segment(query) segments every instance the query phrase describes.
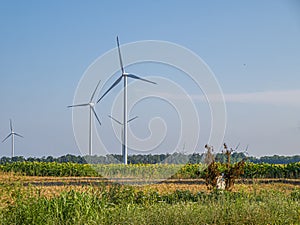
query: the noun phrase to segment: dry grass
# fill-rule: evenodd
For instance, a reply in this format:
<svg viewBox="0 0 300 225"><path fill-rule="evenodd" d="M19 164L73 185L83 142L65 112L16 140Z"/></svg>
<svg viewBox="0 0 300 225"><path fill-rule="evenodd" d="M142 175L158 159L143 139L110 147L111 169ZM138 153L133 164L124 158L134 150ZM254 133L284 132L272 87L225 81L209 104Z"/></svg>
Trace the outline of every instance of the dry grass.
<svg viewBox="0 0 300 225"><path fill-rule="evenodd" d="M87 191L91 186L95 186L103 184L104 180L100 178L80 177L44 177L26 176L10 173L0 173L0 187L1 199L6 198L5 191L7 189L6 185L19 185L21 189L33 189L40 190L41 195L50 196L56 195L63 191L77 190L80 191ZM188 190L194 193L199 192L208 192L203 180L178 180L174 179L172 180L168 180L158 183L146 185L135 185L137 190L142 190L146 191L150 190L154 190L160 193L170 193L176 190ZM236 192L240 191L251 192L257 192L268 189L277 190L282 192L289 193L295 188L295 185L290 183L278 183L274 180L267 180L270 182L265 182L265 180L257 180L253 181L249 184L248 182L240 182L234 186L233 191ZM106 181L105 185L109 187L110 183Z"/></svg>

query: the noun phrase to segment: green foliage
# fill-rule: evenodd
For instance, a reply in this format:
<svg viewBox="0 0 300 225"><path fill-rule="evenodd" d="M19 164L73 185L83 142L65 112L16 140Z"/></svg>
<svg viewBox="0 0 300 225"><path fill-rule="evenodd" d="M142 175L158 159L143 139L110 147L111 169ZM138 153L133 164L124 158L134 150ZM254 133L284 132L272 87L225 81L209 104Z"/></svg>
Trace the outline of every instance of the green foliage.
<svg viewBox="0 0 300 225"><path fill-rule="evenodd" d="M300 201L300 188L296 188L290 193L292 194L290 194L292 199L295 201Z"/></svg>
<svg viewBox="0 0 300 225"><path fill-rule="evenodd" d="M261 163L263 164L246 163L244 169L244 173L243 177L248 178L292 178L297 179L295 178L300 178L300 163L282 164L271 164Z"/></svg>
<svg viewBox="0 0 300 225"><path fill-rule="evenodd" d="M100 177L98 176L120 178L125 177L145 179L154 179L177 178L184 179L205 178L205 165L201 164L188 164L184 165L174 164L133 164L127 165L117 164L91 165L87 164L65 163L61 163L53 162L49 163L41 162L16 162L12 163L7 163L0 166L0 171L7 172L13 172L31 176L91 176ZM295 179L300 178L300 163L282 164L264 164L245 163L244 170L244 174L241 175L242 178L293 178ZM221 163L217 163L219 172L220 174L226 172L226 165Z"/></svg>
<svg viewBox="0 0 300 225"><path fill-rule="evenodd" d="M79 192L72 190L68 192L63 192L59 195L51 198L42 196L38 192L33 190L21 191L16 190L12 204L0 209L0 214L1 224L299 224L299 218L300 202L294 197L296 193L300 193L298 188L289 196L274 190L268 190L257 193L247 193L243 192L233 193L228 192L192 193L189 191L181 191L177 190L172 193L161 195L154 191L142 192L144 191L137 191L134 187L115 185L108 189L103 186L91 188L84 192Z"/></svg>
<svg viewBox="0 0 300 225"><path fill-rule="evenodd" d="M57 158L50 156L38 158L33 157L25 158L22 156L17 156L12 158L8 157L4 157L0 158L0 164L10 163L15 162L21 161L36 162L53 162L64 163L71 162L69 163L90 164L114 164L122 162L122 156L117 154L109 154L105 156L99 156L95 155L91 156L78 156L67 154ZM192 164L204 163L205 153L194 153L188 155L176 152L171 154L154 154L156 155L148 154L128 155L128 160L129 164L157 164L161 163L176 164L182 164L187 162L187 160ZM253 156L247 157L244 153L238 152L233 152L231 156L231 162L235 163L247 158L247 162L260 163L280 164L284 164L300 162L300 155L290 156L280 156L276 155L272 156L264 156L260 158L252 157ZM217 153L215 156L215 162L226 163L226 156L222 153Z"/></svg>
<svg viewBox="0 0 300 225"><path fill-rule="evenodd" d="M85 176L98 176L98 174L90 165L86 164L64 163L59 163L53 162L49 163L41 162L17 162L13 163L7 163L3 165L0 165L0 171L7 172L13 172L31 176Z"/></svg>

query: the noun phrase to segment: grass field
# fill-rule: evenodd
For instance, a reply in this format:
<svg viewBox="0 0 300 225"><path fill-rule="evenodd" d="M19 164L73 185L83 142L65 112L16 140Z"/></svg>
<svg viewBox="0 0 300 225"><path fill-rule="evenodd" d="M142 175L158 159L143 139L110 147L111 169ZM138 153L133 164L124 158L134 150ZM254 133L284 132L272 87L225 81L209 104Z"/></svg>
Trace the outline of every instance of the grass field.
<svg viewBox="0 0 300 225"><path fill-rule="evenodd" d="M292 183L277 183L272 180L266 183L265 180L253 180L249 183L241 182L237 183L232 192L208 192L202 180L183 180L175 179L149 185L120 185L110 182L104 182L102 178L78 177L36 177L22 176L11 173L0 173L0 224L300 224L300 186Z"/></svg>

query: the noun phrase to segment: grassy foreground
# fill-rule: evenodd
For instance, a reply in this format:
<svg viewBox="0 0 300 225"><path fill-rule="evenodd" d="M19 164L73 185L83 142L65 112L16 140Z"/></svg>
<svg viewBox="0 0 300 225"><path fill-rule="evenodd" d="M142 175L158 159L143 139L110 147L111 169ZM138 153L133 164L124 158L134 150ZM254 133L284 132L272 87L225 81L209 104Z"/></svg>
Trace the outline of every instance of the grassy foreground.
<svg viewBox="0 0 300 225"><path fill-rule="evenodd" d="M300 188L296 187L287 193L276 189L259 189L255 188L251 191L241 189L237 192L192 192L188 190L173 190L170 192L160 192L156 190L137 187L116 185L104 186L106 185L88 186L68 190L64 190L54 195L48 195L43 193L40 188L34 187L24 187L21 183L16 182L12 183L2 183L0 187L1 193L0 218L0 224L300 224Z"/></svg>

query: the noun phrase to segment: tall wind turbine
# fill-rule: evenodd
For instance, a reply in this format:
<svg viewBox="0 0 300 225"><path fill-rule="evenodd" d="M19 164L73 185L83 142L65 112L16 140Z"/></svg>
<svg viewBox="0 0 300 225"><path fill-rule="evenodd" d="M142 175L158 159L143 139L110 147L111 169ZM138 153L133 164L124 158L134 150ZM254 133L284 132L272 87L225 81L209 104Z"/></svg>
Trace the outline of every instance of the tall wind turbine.
<svg viewBox="0 0 300 225"><path fill-rule="evenodd" d="M121 75L112 85L98 100L97 103L103 99L105 95L119 83L122 79L123 78L124 79L124 83L123 108L123 130L124 150L124 163L126 166L127 162L127 151L128 153L127 146L127 100L127 80L128 76L130 78L136 79L154 84L156 84L156 83L146 79L140 77L136 75L130 73L126 73L124 69L122 60L120 46L118 36L117 37L117 43L119 58L120 65L122 74Z"/></svg>
<svg viewBox="0 0 300 225"><path fill-rule="evenodd" d="M123 161L125 161L125 157L127 157L127 154L125 154L125 148L123 133L123 128L121 133L122 147L122 151ZM109 115L110 118L117 123L122 126L122 128L124 127L124 123L121 123L120 121ZM134 120L138 118L138 116L136 116L132 118L127 121L127 123L129 123Z"/></svg>
<svg viewBox="0 0 300 225"><path fill-rule="evenodd" d="M102 81L100 80L97 85L94 91L91 96L90 101L88 103L72 105L68 106L68 108L75 107L89 106L90 111L89 116L89 154L91 157L92 153L92 114L94 114L96 118L100 125L101 125L101 123L99 117L98 117L96 112L94 108L95 104L93 101L93 99L100 83Z"/></svg>
<svg viewBox="0 0 300 225"><path fill-rule="evenodd" d="M6 140L11 136L12 138L12 147L11 156L13 159L14 155L14 137L15 135L20 137L24 138L23 136L15 132L14 132L11 118L10 120L10 133L2 142L2 143Z"/></svg>

